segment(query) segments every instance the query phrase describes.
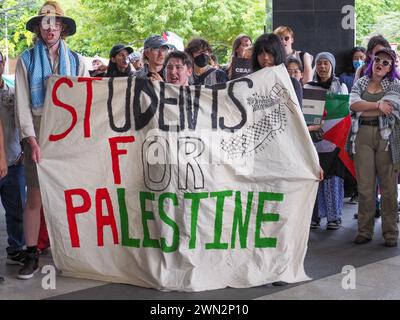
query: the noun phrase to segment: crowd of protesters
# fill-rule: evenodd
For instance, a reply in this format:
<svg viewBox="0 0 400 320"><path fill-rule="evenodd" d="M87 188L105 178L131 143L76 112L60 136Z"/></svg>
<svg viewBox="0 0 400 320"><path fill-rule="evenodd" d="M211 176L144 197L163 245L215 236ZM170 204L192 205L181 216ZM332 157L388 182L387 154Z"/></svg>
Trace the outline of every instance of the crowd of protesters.
<svg viewBox="0 0 400 320"><path fill-rule="evenodd" d="M309 53L293 49L295 35L292 29L286 26L279 26L274 32L261 35L253 42L249 35L239 35L233 42L231 55L227 65L219 67L210 45L205 39L196 38L189 41L184 51L175 50L161 35L151 35L144 41L142 54L136 53L132 47L118 43L110 49L108 66L99 59L94 59L90 77L133 77L155 81L164 81L178 86L197 85L212 85L233 80L259 70L285 64L301 109L304 89L324 90L328 93L341 94L350 94L350 109L352 124L348 139L347 150L355 162L357 184L353 185L354 193L358 195L358 232L354 241L358 245L372 240L376 209L380 207L382 219L382 231L386 246L397 246L398 231L397 222L397 190L398 166L400 159L400 135L399 58L382 36L376 36L370 39L367 49L360 47L350 48L345 70L338 78L335 73L336 59L331 52L319 52L315 58ZM26 28L35 34L36 38L33 48L25 51L18 60L16 68L16 92L0 78L0 114L3 126L0 122L0 196L5 209L8 239L7 263L23 266L16 276L20 279L30 279L39 269L39 239L42 205L36 165L42 159L38 140L40 121L46 92L45 81L48 76L54 74L70 76L90 76L82 57L68 48L64 38L74 35L76 28L74 20L66 16L57 2L48 0L38 14L27 22ZM330 164L338 163L337 146L323 139L323 134L327 129L324 121L319 125L308 126L314 142L321 164L321 179L310 228L320 227L321 218L327 218L327 230L336 230L340 228L344 194L344 181L339 169L331 165L327 170L324 164L328 158ZM43 17L49 17L48 5L54 7L54 22ZM3 72L5 58L0 53L0 76ZM381 205L376 202L379 193Z"/></svg>

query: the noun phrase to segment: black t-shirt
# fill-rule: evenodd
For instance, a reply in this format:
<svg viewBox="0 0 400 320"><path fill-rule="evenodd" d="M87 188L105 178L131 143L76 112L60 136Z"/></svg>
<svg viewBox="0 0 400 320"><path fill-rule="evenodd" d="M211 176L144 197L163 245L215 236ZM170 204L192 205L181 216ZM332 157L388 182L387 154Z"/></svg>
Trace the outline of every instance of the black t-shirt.
<svg viewBox="0 0 400 320"><path fill-rule="evenodd" d="M208 70L199 76L193 74L192 78L193 80L189 83L192 85L202 85L206 84L213 85L215 84L227 82L228 80L227 76L225 72L219 69L211 68L208 69ZM206 78L208 77L211 76L214 78L211 82L212 83L205 83Z"/></svg>
<svg viewBox="0 0 400 320"><path fill-rule="evenodd" d="M105 77L124 77L133 76L134 74L134 73L129 66L124 72L119 71L116 67L114 68L110 68L108 69L106 74Z"/></svg>
<svg viewBox="0 0 400 320"><path fill-rule="evenodd" d="M302 108L303 92L302 86L301 86L300 82L296 79L291 77L292 78L290 78L295 91L301 108Z"/></svg>

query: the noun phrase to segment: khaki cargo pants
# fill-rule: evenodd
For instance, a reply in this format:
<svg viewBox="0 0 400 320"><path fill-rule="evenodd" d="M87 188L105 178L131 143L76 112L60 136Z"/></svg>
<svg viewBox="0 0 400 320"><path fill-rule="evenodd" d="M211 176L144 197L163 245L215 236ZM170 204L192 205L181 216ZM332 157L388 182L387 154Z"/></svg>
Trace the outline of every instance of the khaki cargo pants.
<svg viewBox="0 0 400 320"><path fill-rule="evenodd" d="M397 215L397 210L398 206L397 199L397 181L398 173L392 163L390 150L387 146L387 141L382 140L380 136L379 127L373 126L361 125L356 137L355 146L356 152L354 158L359 197L358 220L358 234L372 240L374 230L376 202L375 204L376 177L378 177L381 196L381 208L382 230L383 236L385 240L397 240L398 236ZM385 151L386 147L389 150Z"/></svg>

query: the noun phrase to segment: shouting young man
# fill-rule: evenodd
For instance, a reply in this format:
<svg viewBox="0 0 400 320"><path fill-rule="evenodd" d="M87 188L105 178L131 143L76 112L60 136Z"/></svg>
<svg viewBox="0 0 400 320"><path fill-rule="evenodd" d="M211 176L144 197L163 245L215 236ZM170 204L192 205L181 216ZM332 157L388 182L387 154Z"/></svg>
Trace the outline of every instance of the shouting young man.
<svg viewBox="0 0 400 320"><path fill-rule="evenodd" d="M76 25L74 20L66 16L57 1L46 1L40 10L38 15L30 19L26 25L26 29L36 34L36 40L34 48L24 51L17 62L15 78L16 84L16 113L20 134L23 143L25 158L25 176L27 188L27 200L24 212L24 230L27 249L24 265L17 275L18 279L27 279L32 278L33 274L39 270L39 261L37 247L40 223L40 212L42 204L36 165L41 161L41 150L38 142L40 121L46 94L46 81L50 75L75 76L89 76L82 57L68 48L64 39L76 33Z"/></svg>

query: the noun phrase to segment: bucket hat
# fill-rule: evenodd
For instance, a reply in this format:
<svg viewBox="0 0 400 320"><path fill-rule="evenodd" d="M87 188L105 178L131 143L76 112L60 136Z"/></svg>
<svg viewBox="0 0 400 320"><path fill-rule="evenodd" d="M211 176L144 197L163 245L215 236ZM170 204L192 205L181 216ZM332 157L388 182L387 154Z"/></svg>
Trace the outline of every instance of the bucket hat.
<svg viewBox="0 0 400 320"><path fill-rule="evenodd" d="M64 12L60 6L57 1L46 1L39 11L37 16L30 18L26 24L26 29L32 32L35 32L35 27L41 22L44 17L51 17L60 18L64 24L68 25L64 32L69 36L75 34L76 30L76 23L72 18L65 16Z"/></svg>

